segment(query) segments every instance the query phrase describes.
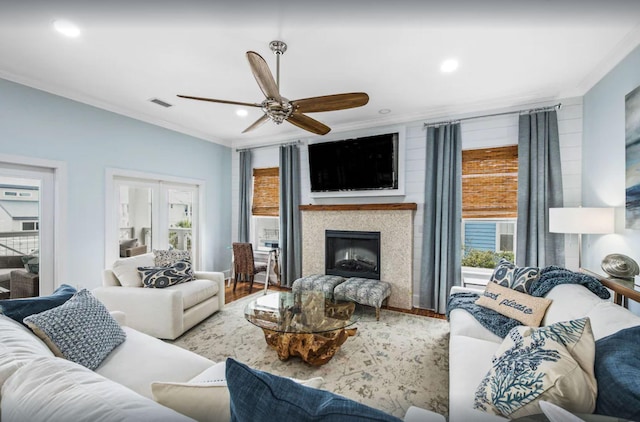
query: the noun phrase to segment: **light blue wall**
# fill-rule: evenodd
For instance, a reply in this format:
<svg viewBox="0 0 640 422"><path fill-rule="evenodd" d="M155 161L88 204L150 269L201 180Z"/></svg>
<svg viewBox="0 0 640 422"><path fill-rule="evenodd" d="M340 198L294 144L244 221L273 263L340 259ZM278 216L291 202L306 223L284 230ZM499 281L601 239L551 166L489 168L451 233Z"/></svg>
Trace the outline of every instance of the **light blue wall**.
<svg viewBox="0 0 640 422"><path fill-rule="evenodd" d="M589 235L583 237L583 267L599 270L603 257L611 253L622 253L640 262L640 231L625 229L624 215L625 195L625 95L640 85L640 47L638 47L621 62L589 91L584 97L582 181L583 187L583 206L616 206L616 233L609 235ZM636 306L633 311L640 314L640 306Z"/></svg>
<svg viewBox="0 0 640 422"><path fill-rule="evenodd" d="M105 168L118 168L201 180L205 180L205 230L203 242L203 270L228 270L230 257L227 247L231 242L231 185L231 149L226 147L149 124L21 85L0 79L0 154L18 155L66 162L68 175L66 217L68 226L64 265L70 280L57 280L89 288L101 285L101 274L104 267L105 221Z"/></svg>

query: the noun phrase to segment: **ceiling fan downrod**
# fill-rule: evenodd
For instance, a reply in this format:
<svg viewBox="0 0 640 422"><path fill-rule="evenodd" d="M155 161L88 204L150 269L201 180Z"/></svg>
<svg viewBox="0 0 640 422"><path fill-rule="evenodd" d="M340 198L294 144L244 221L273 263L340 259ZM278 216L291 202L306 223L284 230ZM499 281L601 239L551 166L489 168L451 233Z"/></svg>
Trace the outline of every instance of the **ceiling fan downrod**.
<svg viewBox="0 0 640 422"><path fill-rule="evenodd" d="M276 67L276 84L279 90L280 86L280 57L287 49L287 45L283 41L275 40L270 42L269 46L271 50L276 56L277 60Z"/></svg>

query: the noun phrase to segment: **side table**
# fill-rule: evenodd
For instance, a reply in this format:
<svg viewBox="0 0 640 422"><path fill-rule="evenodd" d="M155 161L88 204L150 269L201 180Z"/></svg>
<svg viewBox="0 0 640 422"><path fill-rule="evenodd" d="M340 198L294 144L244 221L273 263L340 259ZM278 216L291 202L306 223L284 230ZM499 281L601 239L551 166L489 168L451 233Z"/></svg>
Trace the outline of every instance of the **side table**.
<svg viewBox="0 0 640 422"><path fill-rule="evenodd" d="M640 287L635 285L634 280L629 280L607 277L586 269L581 268L580 271L597 279L606 287L614 292L614 302L628 309L628 300L630 299L640 303Z"/></svg>

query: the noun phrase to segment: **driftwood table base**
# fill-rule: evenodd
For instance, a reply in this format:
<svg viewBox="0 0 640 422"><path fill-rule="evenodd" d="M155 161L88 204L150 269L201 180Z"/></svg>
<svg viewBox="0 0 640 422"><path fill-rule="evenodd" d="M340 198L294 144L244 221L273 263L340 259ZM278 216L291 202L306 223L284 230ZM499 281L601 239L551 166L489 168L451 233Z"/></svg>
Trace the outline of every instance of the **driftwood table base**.
<svg viewBox="0 0 640 422"><path fill-rule="evenodd" d="M299 356L304 361L314 366L319 366L328 362L340 348L347 338L356 334L357 328L341 329L324 333L314 334L292 333L284 333L263 329L267 344L277 351L279 359L283 361L287 360L291 356Z"/></svg>

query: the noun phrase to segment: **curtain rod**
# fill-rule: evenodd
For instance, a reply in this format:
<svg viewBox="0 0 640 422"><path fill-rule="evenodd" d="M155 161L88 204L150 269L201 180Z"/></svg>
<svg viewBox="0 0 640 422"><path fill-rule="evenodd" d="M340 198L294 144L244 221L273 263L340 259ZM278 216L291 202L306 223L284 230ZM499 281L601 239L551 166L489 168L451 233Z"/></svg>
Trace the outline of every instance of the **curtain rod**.
<svg viewBox="0 0 640 422"><path fill-rule="evenodd" d="M298 140L296 141L287 142L279 143L275 143L263 145L258 145L258 146L242 148L236 149L236 152L248 151L256 149L265 148L276 146L283 146L296 145L301 143L302 141Z"/></svg>
<svg viewBox="0 0 640 422"><path fill-rule="evenodd" d="M481 115L449 120L445 121L441 121L430 123L424 123L423 129L430 127L434 127L439 126L445 124L451 124L460 122L466 120L476 119L480 118L491 117L514 114L528 114L546 111L550 111L556 109L560 109L562 104L560 103L550 106L531 109L527 109L505 112L490 114Z"/></svg>

